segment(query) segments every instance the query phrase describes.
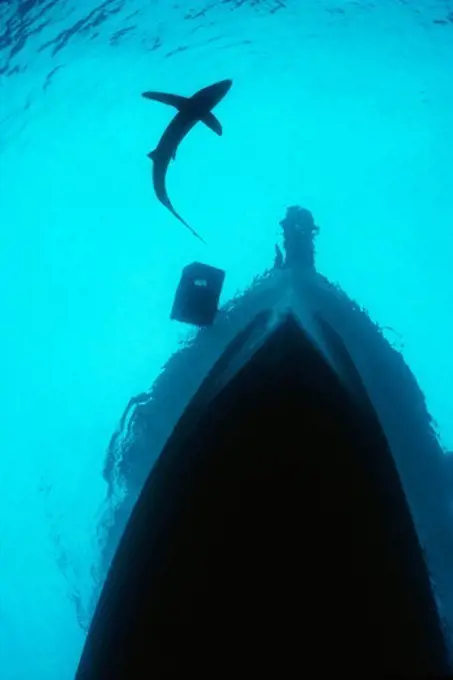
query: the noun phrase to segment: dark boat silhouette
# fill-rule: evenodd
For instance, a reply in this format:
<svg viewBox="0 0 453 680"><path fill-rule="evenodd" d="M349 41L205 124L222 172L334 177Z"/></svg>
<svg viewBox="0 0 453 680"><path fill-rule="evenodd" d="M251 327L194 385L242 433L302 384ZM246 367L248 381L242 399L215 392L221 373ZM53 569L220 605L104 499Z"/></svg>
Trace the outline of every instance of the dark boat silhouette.
<svg viewBox="0 0 453 680"><path fill-rule="evenodd" d="M447 677L450 671L445 636L411 505L414 498L423 506L422 492L415 484L409 498L400 476L405 463L383 406L378 408L365 368L351 353L329 314L313 303L308 315L287 297L283 305L256 310L224 347L183 409L148 475L130 515L113 559L90 628L76 680L135 680L141 678L248 676L300 677L340 671L351 677ZM136 401L139 425L134 437L143 462L150 443L145 397ZM131 443L131 459L122 458L123 471L132 486L139 477ZM438 462L434 455L425 473L436 481ZM432 504L444 502L439 481L437 498Z"/></svg>

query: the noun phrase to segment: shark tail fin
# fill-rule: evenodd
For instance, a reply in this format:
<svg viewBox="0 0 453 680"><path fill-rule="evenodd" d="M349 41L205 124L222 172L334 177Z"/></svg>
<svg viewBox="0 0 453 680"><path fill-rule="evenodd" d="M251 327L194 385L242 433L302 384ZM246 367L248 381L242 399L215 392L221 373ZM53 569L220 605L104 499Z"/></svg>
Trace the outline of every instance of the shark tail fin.
<svg viewBox="0 0 453 680"><path fill-rule="evenodd" d="M188 100L186 97L165 93L151 91L142 93L142 96L146 98L151 100L160 102L169 105L173 106L179 110L184 107Z"/></svg>

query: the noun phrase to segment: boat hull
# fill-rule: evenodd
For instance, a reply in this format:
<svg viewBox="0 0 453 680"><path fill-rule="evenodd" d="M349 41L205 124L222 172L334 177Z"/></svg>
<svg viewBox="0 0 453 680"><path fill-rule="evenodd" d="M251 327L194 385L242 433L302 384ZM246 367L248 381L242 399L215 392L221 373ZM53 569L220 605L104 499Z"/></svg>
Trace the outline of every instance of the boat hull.
<svg viewBox="0 0 453 680"><path fill-rule="evenodd" d="M264 671L276 677L343 671L363 677L388 674L415 677L448 674L447 653L423 555L390 448L368 396L342 342L326 324L321 330L328 353L309 336L291 314L280 321L247 356L240 341L226 349L182 415L153 468L133 510L111 566L90 629L76 679L109 680L187 676L214 678L226 673L261 675Z"/></svg>

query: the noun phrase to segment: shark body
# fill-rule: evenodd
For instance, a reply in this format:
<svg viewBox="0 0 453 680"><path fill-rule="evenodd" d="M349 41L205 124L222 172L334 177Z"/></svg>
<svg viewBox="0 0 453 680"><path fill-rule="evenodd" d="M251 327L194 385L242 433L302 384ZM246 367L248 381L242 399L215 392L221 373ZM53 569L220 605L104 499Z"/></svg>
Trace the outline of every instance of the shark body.
<svg viewBox="0 0 453 680"><path fill-rule="evenodd" d="M212 109L221 101L232 85L232 80L224 80L200 90L189 98L176 95L150 91L142 94L145 98L174 106L179 110L164 132L155 150L149 153L148 157L153 161L153 184L156 196L161 203L195 236L204 242L202 238L175 210L168 196L166 188L166 175L171 160L175 159L176 153L180 143L195 125L201 121L217 134L222 136L222 128L220 123L212 113Z"/></svg>

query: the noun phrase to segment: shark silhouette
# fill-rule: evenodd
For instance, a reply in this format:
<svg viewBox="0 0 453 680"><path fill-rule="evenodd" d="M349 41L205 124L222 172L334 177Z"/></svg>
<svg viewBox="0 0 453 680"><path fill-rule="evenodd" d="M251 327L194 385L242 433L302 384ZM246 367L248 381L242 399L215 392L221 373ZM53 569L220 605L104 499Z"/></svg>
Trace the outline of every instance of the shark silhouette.
<svg viewBox="0 0 453 680"><path fill-rule="evenodd" d="M142 97L177 107L178 112L165 130L155 150L149 153L148 157L153 161L153 183L155 192L158 199L171 213L199 239L205 242L201 237L174 209L167 193L166 186L166 175L170 162L175 159L177 148L184 138L197 123L201 121L217 134L222 136L222 128L220 123L211 111L221 100L225 96L232 84L232 80L224 80L200 90L190 97L186 97L170 94L150 91L142 93Z"/></svg>

